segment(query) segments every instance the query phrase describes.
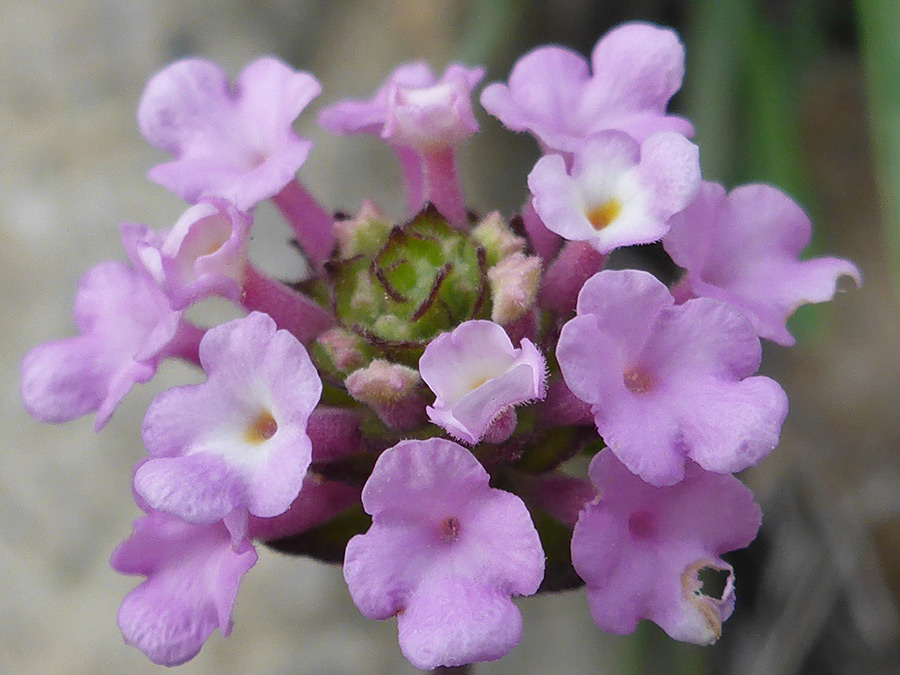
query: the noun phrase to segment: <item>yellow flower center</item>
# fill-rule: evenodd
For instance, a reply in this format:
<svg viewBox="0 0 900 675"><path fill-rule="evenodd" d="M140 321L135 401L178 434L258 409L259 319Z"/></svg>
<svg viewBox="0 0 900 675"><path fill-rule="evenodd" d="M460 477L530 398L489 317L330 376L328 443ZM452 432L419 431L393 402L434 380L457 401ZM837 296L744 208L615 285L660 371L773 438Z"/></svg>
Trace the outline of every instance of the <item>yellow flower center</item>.
<svg viewBox="0 0 900 675"><path fill-rule="evenodd" d="M478 377L471 383L469 388L470 392L475 390L484 385L492 377L488 375L484 375Z"/></svg>
<svg viewBox="0 0 900 675"><path fill-rule="evenodd" d="M586 217L594 228L599 231L610 225L621 213L623 206L620 200L616 198L612 198L591 209L586 213Z"/></svg>
<svg viewBox="0 0 900 675"><path fill-rule="evenodd" d="M254 444L260 444L272 438L278 430L278 426L272 414L267 410L263 410L245 430L244 435L244 440L249 443Z"/></svg>

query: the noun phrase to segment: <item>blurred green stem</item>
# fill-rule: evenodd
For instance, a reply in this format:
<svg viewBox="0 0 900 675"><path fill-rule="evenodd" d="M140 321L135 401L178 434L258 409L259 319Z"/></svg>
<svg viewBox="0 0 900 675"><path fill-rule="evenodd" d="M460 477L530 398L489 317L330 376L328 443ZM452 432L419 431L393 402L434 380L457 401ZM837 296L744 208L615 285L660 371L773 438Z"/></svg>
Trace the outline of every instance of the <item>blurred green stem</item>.
<svg viewBox="0 0 900 675"><path fill-rule="evenodd" d="M522 3L517 0L474 0L471 6L468 20L461 34L456 56L461 62L472 64L489 63L497 53L501 53L508 48L518 31L518 26L523 10Z"/></svg>
<svg viewBox="0 0 900 675"><path fill-rule="evenodd" d="M868 105L883 223L891 250L896 280L900 283L900 14L896 0L857 0L856 5L859 21L862 54L868 91Z"/></svg>
<svg viewBox="0 0 900 675"><path fill-rule="evenodd" d="M777 27L757 8L746 25L748 34L746 63L747 73L747 112L748 128L747 167L750 180L764 180L778 186L810 209L809 190L804 158L799 139L797 90L800 83L786 47L798 35L797 24L792 23L787 27Z"/></svg>
<svg viewBox="0 0 900 675"><path fill-rule="evenodd" d="M729 184L733 181L737 170L735 157L738 75L742 66L742 54L745 50L746 32L739 28L748 24L752 4L747 0L724 2L717 0L700 0L691 3L688 21L687 76L685 82L685 107L687 115L696 125L696 141L703 149L702 158L705 178Z"/></svg>
<svg viewBox="0 0 900 675"><path fill-rule="evenodd" d="M764 182L777 185L800 203L815 221L820 212L814 200L799 128L799 105L804 76L825 50L824 8L811 0L799 0L783 15L770 13L758 0L698 0L692 4L688 24L688 76L686 80L686 113L695 123L706 178L723 182L730 188L736 182ZM792 330L800 340L810 339L821 331L822 318L820 309L807 309L792 322Z"/></svg>

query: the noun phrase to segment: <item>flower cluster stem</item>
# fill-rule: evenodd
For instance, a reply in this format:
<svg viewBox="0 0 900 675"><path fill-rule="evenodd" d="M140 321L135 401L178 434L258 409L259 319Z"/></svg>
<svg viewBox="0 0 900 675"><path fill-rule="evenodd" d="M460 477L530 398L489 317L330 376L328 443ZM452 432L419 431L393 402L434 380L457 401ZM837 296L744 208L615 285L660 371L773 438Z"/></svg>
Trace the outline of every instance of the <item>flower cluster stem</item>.
<svg viewBox="0 0 900 675"><path fill-rule="evenodd" d="M423 155L425 170L426 187L429 201L433 203L440 213L446 217L452 226L458 229L465 229L468 220L466 207L456 168L455 152L451 147L426 153Z"/></svg>
<svg viewBox="0 0 900 675"><path fill-rule="evenodd" d="M272 317L278 326L293 334L304 344L309 344L322 332L333 324L333 320L330 314L308 297L295 291L283 283L268 276L253 266L248 264L244 273L241 300L245 308L264 312Z"/></svg>
<svg viewBox="0 0 900 675"><path fill-rule="evenodd" d="M199 356L199 344L206 331L184 320L179 327L175 336L166 349L166 354L170 356L180 358L196 365L200 365Z"/></svg>
<svg viewBox="0 0 900 675"><path fill-rule="evenodd" d="M333 232L333 218L302 185L295 180L287 184L274 198L274 202L291 226L297 242L317 271L321 271L325 262L329 259L335 244L335 238Z"/></svg>
<svg viewBox="0 0 900 675"><path fill-rule="evenodd" d="M395 146L394 150L401 167L406 187L407 199L410 218L414 217L425 206L424 185L424 177L422 163L417 152L408 147Z"/></svg>

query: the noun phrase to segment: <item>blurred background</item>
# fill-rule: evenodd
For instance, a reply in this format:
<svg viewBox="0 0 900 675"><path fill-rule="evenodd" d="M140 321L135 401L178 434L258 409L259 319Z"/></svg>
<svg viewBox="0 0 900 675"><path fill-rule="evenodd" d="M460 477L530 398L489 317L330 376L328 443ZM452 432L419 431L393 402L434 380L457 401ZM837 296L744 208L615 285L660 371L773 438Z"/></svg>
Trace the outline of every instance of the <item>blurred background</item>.
<svg viewBox="0 0 900 675"><path fill-rule="evenodd" d="M896 673L900 667L900 301L900 13L892 0L636 0L625 2L578 0L143 0L4 0L0 5L0 590L0 673L151 673L159 669L123 643L114 622L119 601L139 580L114 574L107 557L139 514L130 495L130 468L144 453L138 432L144 411L157 392L196 376L167 363L154 381L133 391L102 434L93 434L90 419L47 427L28 419L18 397L19 360L36 343L72 335L71 305L78 276L99 261L124 257L117 235L120 221L172 224L185 205L143 176L163 155L142 142L133 115L145 80L169 62L189 54L212 58L233 74L258 55L269 53L316 74L325 90L298 122L299 131L317 143L299 177L330 208L354 211L367 195L398 215L404 200L392 154L373 138L332 139L314 124L319 107L344 97L368 97L399 61L424 58L440 71L451 59L488 66L485 82L505 80L518 55L551 41L588 53L598 37L618 22L638 18L675 26L687 45L687 77L673 106L695 122L705 176L728 184L769 181L792 193L817 223L814 251L851 258L863 269L863 289L845 288L829 306L803 309L792 324L800 344L789 350L766 344L765 370L787 389L792 408L779 450L744 478L755 490L766 517L760 538L749 550L730 557L737 570L739 605L720 642L708 650L672 643L651 625L626 638L604 635L592 625L582 591L521 600L526 625L522 644L501 662L476 665L474 673ZM216 633L183 673L415 673L398 652L395 622L369 622L357 614L338 569L261 549L260 562L242 583L229 640ZM539 154L532 139L511 134L482 112L482 131L462 151L464 186L474 209L516 211L525 197L525 177ZM286 228L263 208L253 245L257 262L274 274L295 275Z"/></svg>

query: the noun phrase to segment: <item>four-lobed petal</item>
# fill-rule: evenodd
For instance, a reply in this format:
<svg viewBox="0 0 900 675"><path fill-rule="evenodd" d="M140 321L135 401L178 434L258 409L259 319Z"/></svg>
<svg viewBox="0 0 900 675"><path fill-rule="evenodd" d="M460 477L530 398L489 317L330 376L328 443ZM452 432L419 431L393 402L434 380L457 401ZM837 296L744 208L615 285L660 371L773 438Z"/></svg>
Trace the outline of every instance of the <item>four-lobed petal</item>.
<svg viewBox="0 0 900 675"><path fill-rule="evenodd" d="M275 58L265 57L248 64L232 88L225 72L217 64L201 59L186 59L172 64L153 77L146 86L138 108L138 125L149 143L166 151L174 157L173 161L158 165L149 172L149 177L191 203L207 198L225 198L242 211L250 210L258 203L276 195L292 180L310 151L311 142L298 136L292 129L293 121L322 88L310 73L294 70Z"/></svg>
<svg viewBox="0 0 900 675"><path fill-rule="evenodd" d="M705 182L693 204L672 219L670 230L663 239L664 246L675 262L688 271L680 284L680 291L688 295L713 298L736 307L751 321L759 336L787 346L794 344L795 340L786 327L787 320L800 305L828 301L836 294L838 279L847 275L860 285L862 278L857 267L848 260L832 257L820 257L800 261L800 256L810 243L812 235L811 222L800 206L777 188L760 184L740 186L727 195L723 187L714 183Z"/></svg>
<svg viewBox="0 0 900 675"><path fill-rule="evenodd" d="M152 378L163 357L185 355L193 348L195 353L199 332L183 320L183 312L172 309L166 297L149 277L121 262L111 261L97 265L81 278L73 312L80 336L39 345L26 354L22 364L21 394L26 408L34 418L49 422L68 421L96 411L95 430L102 428L134 384L145 382Z"/></svg>
<svg viewBox="0 0 900 675"><path fill-rule="evenodd" d="M578 300L578 315L563 327L556 352L565 382L575 395L591 406L598 432L617 457L632 471L653 485L673 485L683 478L686 461L692 459L711 472L732 473L756 464L776 446L787 411L787 396L778 384L765 376L754 376L761 359L761 345L751 325L738 311L711 299L695 299L677 307L665 286L645 271L602 271L587 281Z"/></svg>
<svg viewBox="0 0 900 675"><path fill-rule="evenodd" d="M698 148L682 136L672 132L659 132L639 145L623 132L607 131L591 137L576 152L570 169L562 155L546 155L538 161L528 178L534 209L549 230L568 240L589 242L600 254L607 254L618 247L659 241L669 229L668 218L690 205L701 183Z"/></svg>
<svg viewBox="0 0 900 675"><path fill-rule="evenodd" d="M688 136L693 135L693 127L685 118L665 113L668 102L680 88L684 73L684 48L674 30L634 21L615 28L599 40L592 53L592 75L584 57L570 50L556 46L538 48L521 58L511 72L508 85L495 83L485 88L481 96L481 104L508 128L515 131L527 131L536 137L546 152L574 153L591 136L605 130L620 130L639 142L660 131L672 131Z"/></svg>
<svg viewBox="0 0 900 675"><path fill-rule="evenodd" d="M355 604L367 618L384 619L397 615L400 648L413 665L424 670L500 658L517 644L521 636L521 618L510 597L535 594L544 575L544 553L527 508L516 495L489 487L489 475L470 451L450 441L436 438L425 441L403 441L381 454L362 493L363 507L374 519L369 531L349 541L344 560L344 576Z"/></svg>
<svg viewBox="0 0 900 675"><path fill-rule="evenodd" d="M732 567L720 557L725 553L748 546L755 537L761 523L761 512L750 491L733 476L707 472L692 464L686 470L684 480L671 487L654 487L633 474L607 449L592 459L589 474L600 496L583 508L574 529L571 546L573 566L585 582L591 615L600 629L619 634L632 633L640 619L651 619L675 639L708 645L720 638L722 623L732 614L735 599ZM704 587L702 572L726 579L721 591Z"/></svg>
<svg viewBox="0 0 900 675"><path fill-rule="evenodd" d="M152 511L135 522L133 534L113 552L109 564L121 574L145 576L146 580L128 594L121 604L117 621L125 641L144 652L154 664L169 666L178 665L192 659L217 627L225 637L230 633L232 612L241 578L256 562L258 557L252 544L245 539L235 544L222 522L206 525L192 525L171 515Z"/></svg>
<svg viewBox="0 0 900 675"><path fill-rule="evenodd" d="M200 362L209 377L205 383L171 389L159 396L149 408L143 424L143 440L152 457L137 469L134 480L135 490L154 508L199 524L209 524L233 514L242 515L244 527L248 516L273 517L285 512L298 495L311 460L311 443L305 426L321 395L322 383L304 347L289 332L278 330L270 316L256 312L209 330L200 345Z"/></svg>

